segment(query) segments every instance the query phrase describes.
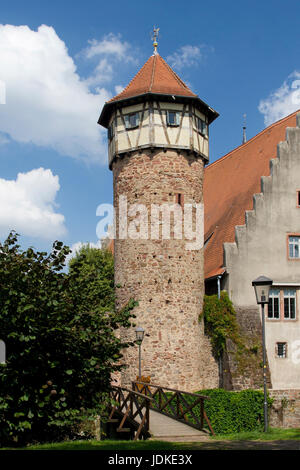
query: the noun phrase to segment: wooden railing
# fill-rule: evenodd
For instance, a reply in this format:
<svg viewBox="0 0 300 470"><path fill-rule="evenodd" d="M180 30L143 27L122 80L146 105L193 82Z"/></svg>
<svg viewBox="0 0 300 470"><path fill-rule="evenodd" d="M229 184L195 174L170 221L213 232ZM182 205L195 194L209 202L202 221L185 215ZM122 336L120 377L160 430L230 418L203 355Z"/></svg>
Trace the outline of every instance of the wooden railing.
<svg viewBox="0 0 300 470"><path fill-rule="evenodd" d="M117 432L129 432L133 429L137 430L133 440L137 440L143 437L145 438L150 437L149 429L150 421L149 411L152 398L138 392L122 387L113 386L110 395L112 402L112 408L108 420L109 423L118 423ZM127 423L127 427L123 426Z"/></svg>
<svg viewBox="0 0 300 470"><path fill-rule="evenodd" d="M215 434L204 408L204 401L210 397L200 395L196 393L186 392L157 385L136 381L132 382L132 390L152 399L150 406L152 409L200 430L204 430L204 422L205 420L212 435Z"/></svg>

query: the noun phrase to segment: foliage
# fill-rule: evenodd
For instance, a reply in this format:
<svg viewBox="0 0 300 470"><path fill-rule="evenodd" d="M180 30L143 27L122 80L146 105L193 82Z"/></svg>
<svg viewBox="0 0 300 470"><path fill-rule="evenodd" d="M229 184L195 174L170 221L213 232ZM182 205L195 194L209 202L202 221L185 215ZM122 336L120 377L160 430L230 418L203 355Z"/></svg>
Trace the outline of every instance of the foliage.
<svg viewBox="0 0 300 470"><path fill-rule="evenodd" d="M263 392L249 389L237 392L229 391L222 389L199 390L199 394L210 397L205 402L205 410L212 426L216 434L226 434L257 430L262 429L264 422L263 406L264 402L264 396ZM272 399L268 398L268 406L270 407L272 403Z"/></svg>
<svg viewBox="0 0 300 470"><path fill-rule="evenodd" d="M24 444L29 442L58 440L72 435L75 426L79 426L82 420L91 419L100 414L108 395L111 373L120 369L121 349L128 347L131 343L124 343L113 333L120 327L129 327L135 302L131 301L120 312L108 311L106 306L112 306L111 279L108 283L107 289L97 304L95 291L91 289L93 302L89 303L87 294L90 293L89 276L79 276L79 270L74 268L69 275L63 272L66 255L71 251L60 242L55 242L51 253L37 252L32 248L22 251L17 243L18 237L12 232L6 241L0 245L0 311L1 339L5 340L7 351L7 364L0 364L0 445ZM99 289L105 285L104 272L112 272L109 261L103 271L103 282L98 284Z"/></svg>
<svg viewBox="0 0 300 470"><path fill-rule="evenodd" d="M110 310L114 309L115 292L114 285L114 262L112 253L108 250L93 248L88 245L84 245L80 250L69 262L69 273L72 278L80 289L80 308L96 311L104 309Z"/></svg>
<svg viewBox="0 0 300 470"><path fill-rule="evenodd" d="M203 310L199 318L204 318L205 332L210 338L215 356L220 357L226 348L226 340L230 339L238 346L242 347L242 343L240 338L236 315L233 305L228 296L227 292L222 291L219 299L217 295L207 296L205 294L204 299Z"/></svg>

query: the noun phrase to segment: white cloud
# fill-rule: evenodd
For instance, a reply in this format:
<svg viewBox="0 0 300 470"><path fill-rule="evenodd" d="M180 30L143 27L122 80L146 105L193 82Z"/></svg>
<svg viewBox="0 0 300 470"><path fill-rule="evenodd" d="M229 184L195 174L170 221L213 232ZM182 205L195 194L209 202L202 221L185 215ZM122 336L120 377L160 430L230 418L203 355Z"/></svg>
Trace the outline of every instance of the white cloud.
<svg viewBox="0 0 300 470"><path fill-rule="evenodd" d="M264 115L264 124L267 126L293 112L300 109L300 72L294 70L279 88L270 94L268 98L260 101L258 108L260 112Z"/></svg>
<svg viewBox="0 0 300 470"><path fill-rule="evenodd" d="M189 67L198 65L204 58L205 55L203 50L207 49L207 46L203 45L198 46L186 45L181 47L176 51L172 54L168 56L166 60L170 65L170 66L174 68L181 69L185 67Z"/></svg>
<svg viewBox="0 0 300 470"><path fill-rule="evenodd" d="M53 175L50 169L39 168L25 173L18 173L16 180L10 180L0 179L0 232L1 236L7 236L9 231L14 230L22 235L34 237L39 237L47 239L56 239L66 234L66 229L64 223L64 216L54 211L56 207L55 198L60 188L58 176Z"/></svg>
<svg viewBox="0 0 300 470"><path fill-rule="evenodd" d="M121 93L124 89L124 86L118 85L115 86L115 91L116 95Z"/></svg>
<svg viewBox="0 0 300 470"><path fill-rule="evenodd" d="M83 159L89 162L106 162L107 147L105 131L96 123L105 101L111 97L111 93L104 88L99 88L103 83L107 83L112 79L116 65L121 60L131 60L128 42L122 42L119 36L109 35L101 41L92 40L84 53L86 59L97 58L97 63L91 77L83 80L77 72L76 66L65 45L52 27L41 25L35 32L26 26L0 25L0 82L5 84L6 94L6 104L0 106L0 132L19 143L32 143L39 146L50 147L61 154ZM99 86L92 92L89 86Z"/></svg>
<svg viewBox="0 0 300 470"><path fill-rule="evenodd" d="M131 53L131 47L129 43L121 40L121 36L111 33L99 40L94 39L89 41L89 45L83 52L87 58L91 58L97 56L104 56L115 57L119 60L131 61L135 62L135 60Z"/></svg>
<svg viewBox="0 0 300 470"><path fill-rule="evenodd" d="M86 59L94 60L96 64L93 73L86 79L86 83L90 86L102 85L102 84L111 82L118 68L120 63L126 63L130 62L137 64L136 57L135 59L136 52L128 42L121 40L121 36L111 33L98 40L95 39L88 41L89 46L78 55Z"/></svg>

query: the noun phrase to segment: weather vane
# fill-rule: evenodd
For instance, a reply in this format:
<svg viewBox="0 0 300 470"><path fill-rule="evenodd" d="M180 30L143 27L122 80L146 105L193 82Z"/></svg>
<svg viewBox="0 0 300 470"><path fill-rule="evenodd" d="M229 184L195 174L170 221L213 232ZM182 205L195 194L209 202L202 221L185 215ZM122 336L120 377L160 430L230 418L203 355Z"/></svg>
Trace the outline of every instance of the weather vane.
<svg viewBox="0 0 300 470"><path fill-rule="evenodd" d="M245 114L243 114L244 121L243 124L243 137L242 142L243 144L246 143L247 139L246 138L246 121L247 115Z"/></svg>
<svg viewBox="0 0 300 470"><path fill-rule="evenodd" d="M155 27L154 25L153 31L153 35L152 37L154 49L154 54L157 54L157 49L158 43L157 41L159 32L159 28L155 28Z"/></svg>

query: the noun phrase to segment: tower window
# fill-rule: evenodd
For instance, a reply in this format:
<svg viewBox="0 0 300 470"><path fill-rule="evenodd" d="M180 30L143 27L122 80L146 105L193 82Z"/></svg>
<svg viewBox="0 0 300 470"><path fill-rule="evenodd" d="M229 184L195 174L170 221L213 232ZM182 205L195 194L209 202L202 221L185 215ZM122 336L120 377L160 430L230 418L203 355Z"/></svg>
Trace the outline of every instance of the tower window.
<svg viewBox="0 0 300 470"><path fill-rule="evenodd" d="M114 131L113 124L111 124L108 128L108 139L111 140L112 140L112 139L114 135Z"/></svg>
<svg viewBox="0 0 300 470"><path fill-rule="evenodd" d="M299 258L300 256L300 236L290 236L288 237L289 251L289 258Z"/></svg>
<svg viewBox="0 0 300 470"><path fill-rule="evenodd" d="M294 320L296 317L296 291L293 289L285 289L284 292L284 319L290 319Z"/></svg>
<svg viewBox="0 0 300 470"><path fill-rule="evenodd" d="M300 207L300 191L297 191L297 207Z"/></svg>
<svg viewBox="0 0 300 470"><path fill-rule="evenodd" d="M173 111L167 111L167 115L166 113L167 119L167 125L170 126L179 126L179 121L180 119L179 112Z"/></svg>
<svg viewBox="0 0 300 470"><path fill-rule="evenodd" d="M207 136L208 134L208 127L205 121L198 117L196 117L196 127L199 133L200 132L202 135Z"/></svg>
<svg viewBox="0 0 300 470"><path fill-rule="evenodd" d="M280 291L276 289L271 289L270 292L269 296L268 313L268 318L271 319L279 319L280 317Z"/></svg>
<svg viewBox="0 0 300 470"><path fill-rule="evenodd" d="M139 123L139 113L132 113L124 116L125 120L125 125L126 129L132 129L138 127Z"/></svg>
<svg viewBox="0 0 300 470"><path fill-rule="evenodd" d="M287 356L287 343L281 342L277 343L276 344L276 356L279 358L286 358Z"/></svg>

